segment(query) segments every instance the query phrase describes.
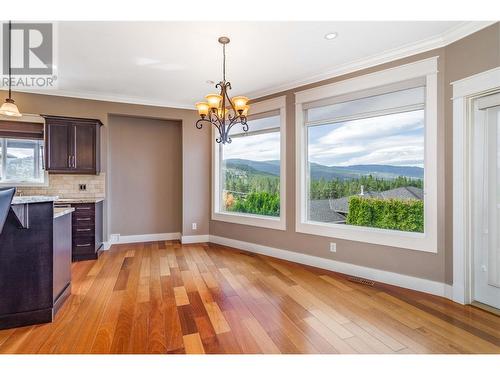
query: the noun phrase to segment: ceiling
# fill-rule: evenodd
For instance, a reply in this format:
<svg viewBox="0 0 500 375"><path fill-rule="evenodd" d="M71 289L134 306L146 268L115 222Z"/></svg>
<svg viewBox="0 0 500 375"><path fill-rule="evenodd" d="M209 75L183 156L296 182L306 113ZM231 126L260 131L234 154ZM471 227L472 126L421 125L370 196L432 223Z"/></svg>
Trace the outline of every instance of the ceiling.
<svg viewBox="0 0 500 375"><path fill-rule="evenodd" d="M231 42L227 48L227 77L233 85L232 95L244 94L256 97L329 77L443 45L484 27L486 23L449 21L437 22L412 22L405 22L196 22L58 22L56 32L58 90L43 91L49 94L187 108L193 108L193 104L215 89L206 81L218 82L221 78L222 50L216 39L222 35L230 36ZM339 37L326 41L324 34L337 31Z"/></svg>

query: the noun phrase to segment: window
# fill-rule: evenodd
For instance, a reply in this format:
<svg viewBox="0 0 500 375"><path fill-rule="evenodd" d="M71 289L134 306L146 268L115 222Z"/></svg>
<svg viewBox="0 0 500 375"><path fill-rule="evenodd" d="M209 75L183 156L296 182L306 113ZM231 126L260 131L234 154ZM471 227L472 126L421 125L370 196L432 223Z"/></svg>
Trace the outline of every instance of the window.
<svg viewBox="0 0 500 375"><path fill-rule="evenodd" d="M251 114L248 119L249 131L244 133L239 124L232 129L231 136L232 142L224 145L214 143L215 150L214 203L212 219L266 227L284 230L284 97L267 101L253 104Z"/></svg>
<svg viewBox="0 0 500 375"><path fill-rule="evenodd" d="M400 67L398 76L398 69L391 69L389 76L385 71L350 80L348 86L342 83L330 85L330 90L323 88L316 92L310 90L304 95L298 94L297 124L300 152L298 184L298 211L297 226L299 231L309 233L373 243L436 252L436 206L429 204L436 200L436 123L435 102L436 94L435 71L428 70L430 64L426 60L419 70L418 63Z"/></svg>
<svg viewBox="0 0 500 375"><path fill-rule="evenodd" d="M9 184L13 185L26 184L39 184L44 182L43 159L43 140L27 139L0 138L0 184Z"/></svg>

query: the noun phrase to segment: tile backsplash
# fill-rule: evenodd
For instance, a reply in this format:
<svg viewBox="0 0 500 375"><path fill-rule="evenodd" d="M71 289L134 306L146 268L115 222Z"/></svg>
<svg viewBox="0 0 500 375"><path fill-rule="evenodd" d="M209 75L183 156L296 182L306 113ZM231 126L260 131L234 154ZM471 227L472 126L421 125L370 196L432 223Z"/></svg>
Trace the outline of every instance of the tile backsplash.
<svg viewBox="0 0 500 375"><path fill-rule="evenodd" d="M49 186L31 187L17 187L17 194L28 195L43 195L58 196L61 198L105 198L105 173L101 173L98 175L78 175L56 174L51 174L48 176L49 182ZM82 184L86 185L86 190L80 190L80 185Z"/></svg>

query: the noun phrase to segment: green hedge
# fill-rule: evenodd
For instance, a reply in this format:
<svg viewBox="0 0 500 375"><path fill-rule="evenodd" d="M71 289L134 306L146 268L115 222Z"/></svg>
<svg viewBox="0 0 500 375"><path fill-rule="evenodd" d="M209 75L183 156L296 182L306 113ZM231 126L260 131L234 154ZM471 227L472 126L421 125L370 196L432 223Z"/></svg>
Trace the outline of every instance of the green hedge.
<svg viewBox="0 0 500 375"><path fill-rule="evenodd" d="M424 208L423 201L417 200L384 199L372 198L365 198L357 196L349 197L349 210L346 223L352 225L371 227L413 232L424 232Z"/></svg>
<svg viewBox="0 0 500 375"><path fill-rule="evenodd" d="M256 192L248 194L245 198L235 198L235 202L228 208L229 211L264 215L273 216L279 216L280 212L280 198L279 194L271 194L267 192Z"/></svg>

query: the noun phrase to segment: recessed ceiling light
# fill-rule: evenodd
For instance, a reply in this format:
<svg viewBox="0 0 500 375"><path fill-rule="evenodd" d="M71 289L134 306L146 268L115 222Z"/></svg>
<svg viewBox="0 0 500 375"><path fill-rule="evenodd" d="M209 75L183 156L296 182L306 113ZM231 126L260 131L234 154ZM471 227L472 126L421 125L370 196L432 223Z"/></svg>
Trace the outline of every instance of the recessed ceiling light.
<svg viewBox="0 0 500 375"><path fill-rule="evenodd" d="M338 35L338 33L336 32L333 32L325 34L324 38L328 40L330 40L335 39Z"/></svg>

